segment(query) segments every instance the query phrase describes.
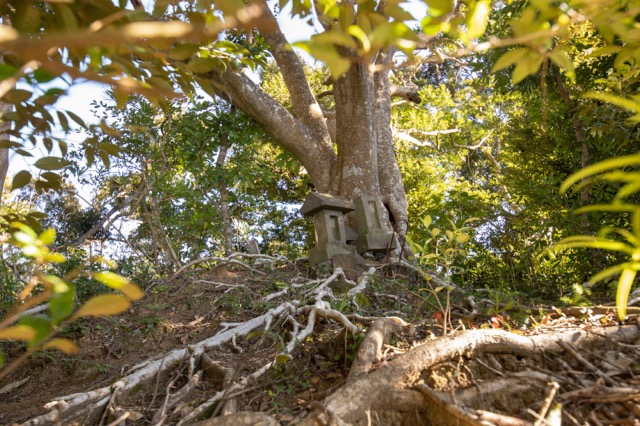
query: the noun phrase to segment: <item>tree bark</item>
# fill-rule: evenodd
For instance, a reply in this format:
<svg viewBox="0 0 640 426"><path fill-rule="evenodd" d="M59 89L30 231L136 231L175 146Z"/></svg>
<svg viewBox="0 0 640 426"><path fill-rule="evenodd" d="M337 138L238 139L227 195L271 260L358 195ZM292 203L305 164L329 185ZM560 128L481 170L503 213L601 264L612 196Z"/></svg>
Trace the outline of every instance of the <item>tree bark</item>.
<svg viewBox="0 0 640 426"><path fill-rule="evenodd" d="M338 149L339 175L338 194L349 199L354 199L361 195L378 195L380 191L378 177L377 151L374 120L375 120L373 75L367 62L360 60L354 62L349 70L334 83L334 95L336 107L336 140Z"/></svg>
<svg viewBox="0 0 640 426"><path fill-rule="evenodd" d="M408 204L404 186L394 149L391 125L391 100L392 92L389 81L389 73L393 51L378 54L377 64L380 69L374 76L375 90L375 110L378 174L380 190L385 205L388 209L391 216L390 220L398 234L402 236L406 234L408 226Z"/></svg>

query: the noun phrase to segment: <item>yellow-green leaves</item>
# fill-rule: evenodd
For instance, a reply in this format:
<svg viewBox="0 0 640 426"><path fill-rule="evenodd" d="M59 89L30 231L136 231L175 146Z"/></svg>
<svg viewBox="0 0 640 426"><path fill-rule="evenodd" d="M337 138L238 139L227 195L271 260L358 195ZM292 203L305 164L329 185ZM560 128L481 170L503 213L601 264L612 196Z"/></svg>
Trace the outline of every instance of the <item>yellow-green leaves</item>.
<svg viewBox="0 0 640 426"><path fill-rule="evenodd" d="M527 48L516 48L502 55L495 64L492 70L494 72L515 64L515 68L512 75L512 84L517 84L529 75L537 73L544 58L538 53Z"/></svg>
<svg viewBox="0 0 640 426"><path fill-rule="evenodd" d="M131 305L130 301L124 296L112 294L105 294L103 295L95 296L88 301L74 314L73 319L88 316L98 317L115 315L126 311Z"/></svg>
<svg viewBox="0 0 640 426"><path fill-rule="evenodd" d="M313 38L308 42L295 43L294 45L304 50L315 58L326 63L329 68L334 79L338 78L348 71L351 65L351 61L341 55L335 45L316 40Z"/></svg>
<svg viewBox="0 0 640 426"><path fill-rule="evenodd" d="M483 35L485 31L491 7L491 3L490 0L482 0L474 3L471 10L472 11L468 14L467 23L467 31L463 33L463 41L468 42Z"/></svg>
<svg viewBox="0 0 640 426"><path fill-rule="evenodd" d="M38 168L42 170L50 171L55 170L59 170L64 168L71 164L70 162L64 159L58 157L49 156L43 157L37 160L34 165Z"/></svg>
<svg viewBox="0 0 640 426"><path fill-rule="evenodd" d="M48 229L39 234L30 227L20 222L14 222L11 226L15 229L11 242L20 248L24 255L35 260L36 266L33 276L19 295L19 300L39 303L48 302L48 315L24 316L20 318L18 324L12 326L10 321L3 322L0 328L0 340L20 340L26 342L28 352L49 349L56 349L68 354L77 353L77 347L72 341L62 338L52 338L63 322L89 316L95 317L113 315L123 312L131 306L131 301L140 299L143 295L142 290L128 279L110 271L87 271L100 266L116 267L113 262L102 257L91 258L89 263L75 267L63 277L50 273L52 264L63 262L66 260L62 254L51 251L49 247L55 242L55 230ZM80 276L90 276L107 287L117 291L122 294L103 294L95 296L84 304L72 315L76 307L76 292L73 280ZM4 362L3 354L0 353L0 367ZM39 286L43 290L38 293L33 291Z"/></svg>
<svg viewBox="0 0 640 426"><path fill-rule="evenodd" d="M65 260L64 256L58 253L51 253L48 245L52 244L55 238L55 231L51 229L46 230L39 235L30 227L20 222L15 222L10 225L18 230L13 233L13 243L20 248L25 256L34 258L38 264L47 263L59 263Z"/></svg>
<svg viewBox="0 0 640 426"><path fill-rule="evenodd" d="M549 58L558 66L566 71L567 75L571 78L575 77L574 76L574 66L572 60L564 49L558 47L548 52Z"/></svg>
<svg viewBox="0 0 640 426"><path fill-rule="evenodd" d="M437 17L442 15L447 14L453 11L454 4L454 0L429 0L425 3L428 3L430 15Z"/></svg>
<svg viewBox="0 0 640 426"><path fill-rule="evenodd" d="M17 326L8 327L4 329L0 329L0 339L7 340L15 340L28 341L36 337L36 330L26 325L15 325Z"/></svg>
<svg viewBox="0 0 640 426"><path fill-rule="evenodd" d="M597 236L588 235L568 237L558 242L553 250L559 250L575 248L587 248L600 249L624 253L630 257L628 261L608 268L594 275L589 281L593 283L609 278L620 273L616 295L616 303L619 319L623 322L626 316L626 305L637 273L640 269L640 206L630 202L623 202L624 198L640 192L640 173L628 170L627 168L640 166L640 153L611 159L589 166L575 173L565 180L560 188L560 193L564 195L574 184L579 190L594 180L598 180L606 182L623 183L618 189L611 203L602 205L596 204L582 207L576 212L597 211L626 212L631 213L631 229L608 227L603 228ZM611 234L615 234L615 238L609 238Z"/></svg>
<svg viewBox="0 0 640 426"><path fill-rule="evenodd" d="M640 95L632 95L627 98L606 93L590 92L584 95L585 98L593 99L609 103L625 109L634 114L628 119L635 123L640 122Z"/></svg>
<svg viewBox="0 0 640 426"><path fill-rule="evenodd" d="M619 320L624 321L626 314L628 299L634 279L636 275L636 270L628 269L624 269L620 278L616 295L616 307L618 312Z"/></svg>
<svg viewBox="0 0 640 426"><path fill-rule="evenodd" d="M296 47L301 48L315 58L324 62L328 65L334 78L338 78L348 70L353 60L366 61L374 57L380 50L393 46L397 47L408 55L412 54L418 40L416 33L407 24L414 19L413 15L402 7L399 1L386 2L385 7L376 7L376 2L370 1L359 1L354 4L332 0L321 0L316 6L321 12L319 18L327 28L323 33L312 36L310 40L294 43Z"/></svg>
<svg viewBox="0 0 640 426"><path fill-rule="evenodd" d="M139 300L144 295L141 289L124 277L109 271L104 271L102 272L92 273L92 277L103 284L111 288L119 291L125 295L132 301Z"/></svg>

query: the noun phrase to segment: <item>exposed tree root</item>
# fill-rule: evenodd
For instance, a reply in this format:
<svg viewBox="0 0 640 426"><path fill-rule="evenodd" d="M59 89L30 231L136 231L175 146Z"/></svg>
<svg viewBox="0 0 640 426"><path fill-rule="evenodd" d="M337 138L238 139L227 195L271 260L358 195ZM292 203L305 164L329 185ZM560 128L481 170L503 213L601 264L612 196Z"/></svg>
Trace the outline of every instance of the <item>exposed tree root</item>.
<svg viewBox="0 0 640 426"><path fill-rule="evenodd" d="M491 353L527 358L542 356L546 351L558 351L558 342L570 341L577 345L585 345L596 340L605 338L617 341L631 341L639 335L637 325L603 328L597 332L572 330L551 335L541 335L526 337L500 330L477 330L460 332L440 338L433 342L428 342L396 358L385 365L366 374L357 375L340 389L328 397L324 403L324 408L349 424L367 424L368 420L367 413L375 407L378 398L388 398L389 388L404 389L411 387L425 380L423 373L431 368L454 359L461 358L469 360ZM479 424L474 422L461 423L460 413L454 414L451 403L433 393L429 390L431 397L425 399L425 405L423 409L434 425L461 424ZM472 412L465 415L470 420L479 421L487 416ZM384 412L387 424L395 424L394 420L389 423L390 409ZM446 418L452 418L453 423L444 422ZM417 387L420 392L425 393L424 387ZM312 425L312 421L301 424ZM395 416L396 421L402 417ZM364 350L369 350L363 345Z"/></svg>
<svg viewBox="0 0 640 426"><path fill-rule="evenodd" d="M147 386L155 390L150 406L152 425L189 425L207 413L213 413L213 418L196 424L203 426L257 424L276 425L277 421L262 413L237 412L236 399L253 388L259 380L276 365L287 360L300 344L312 335L320 318L339 324L352 334L363 333L357 323L372 323L359 348L345 384L319 403L314 403L309 414L297 423L306 426L314 425L417 424L477 426L487 424L525 426L545 424L544 418L554 411L555 404L597 400L610 401L630 413L640 412L640 389L633 384L622 383L615 376L629 366L624 359L600 363L585 355L585 348L595 342L607 341L611 344L632 348L640 333L635 325L579 330L575 328L554 333L525 336L501 330L474 330L455 333L422 344L398 355L383 352L392 336L406 334L412 326L399 318L380 318L346 315L332 308L328 301L336 299L330 285L337 282L352 286L345 294L351 303L366 288L374 271L370 270L355 282L348 280L339 267L327 278L295 284L264 297L263 301L271 301L294 292L300 296L298 300L284 302L262 315L242 323L221 323L222 328L216 335L188 347L171 351L133 367L113 384L94 390L58 398L45 406L47 413L27 421L22 425L67 424L75 420L92 424L122 424L129 419L141 419L140 413L119 406L136 387ZM224 344L238 347L237 341L276 328L283 343L274 358L252 371L239 374L233 368L217 363L210 352ZM493 409L508 399L515 400L514 395L526 395L530 400L515 411ZM193 407L195 389L205 382L210 392ZM598 414L567 413L567 419L577 424ZM547 358L565 370L557 373L539 366Z"/></svg>
<svg viewBox="0 0 640 426"><path fill-rule="evenodd" d="M131 391L138 386L146 384L163 374L174 371L174 376L166 387L165 397L161 406L153 416L153 424L162 425L173 414L177 412L180 405L201 380L204 372L212 369L213 364L207 356L207 351L224 344L234 344L238 337L247 337L252 331L259 330L269 331L277 319L293 324L289 339L282 353L286 355L293 352L298 344L312 334L318 318L334 320L354 334L363 332L343 314L331 308L328 302L322 299L333 297L329 284L338 279L346 279L342 270L338 268L329 278L299 285L312 287L304 292L305 297L315 299L315 304L299 307L300 301L285 302L262 315L245 322L236 324L222 323L223 330L214 336L186 348L173 350L156 359L150 360L135 366L118 381L109 386L91 391L65 396L48 403L45 407L49 412L26 422L22 425L34 426L55 423L67 423L74 419L102 414L97 417L103 425L108 412L114 412L116 397ZM276 364L277 359L267 363L261 368L232 384L229 372L223 372L223 387L216 394L184 416L177 424L187 424L220 401L226 399L226 408L222 413L229 414L236 410L229 403L237 393L247 386L252 384ZM187 374L180 373L180 367L174 368L177 363L181 364L187 360ZM306 325L302 328L296 318L306 315ZM179 378L186 379L186 383L176 389L176 384Z"/></svg>

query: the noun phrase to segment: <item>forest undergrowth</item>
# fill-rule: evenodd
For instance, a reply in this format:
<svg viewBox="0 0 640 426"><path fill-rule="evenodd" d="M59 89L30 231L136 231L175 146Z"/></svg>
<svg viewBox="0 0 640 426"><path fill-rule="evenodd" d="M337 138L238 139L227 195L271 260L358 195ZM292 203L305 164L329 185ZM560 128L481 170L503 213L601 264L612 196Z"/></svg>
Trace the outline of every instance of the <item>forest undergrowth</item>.
<svg viewBox="0 0 640 426"><path fill-rule="evenodd" d="M618 324L615 307L573 307L529 306L526 299L505 303L484 293L442 286L438 279L409 264L374 263L319 272L304 260L295 261L261 255L245 257L237 256L142 285L146 296L119 317L80 319L60 333L77 342L81 353L71 356L53 351L39 352L0 383L0 424L90 424L101 425L218 424L421 424L448 425L636 424L640 411L638 308L630 306L627 323ZM24 350L17 344L3 346L8 359Z"/></svg>

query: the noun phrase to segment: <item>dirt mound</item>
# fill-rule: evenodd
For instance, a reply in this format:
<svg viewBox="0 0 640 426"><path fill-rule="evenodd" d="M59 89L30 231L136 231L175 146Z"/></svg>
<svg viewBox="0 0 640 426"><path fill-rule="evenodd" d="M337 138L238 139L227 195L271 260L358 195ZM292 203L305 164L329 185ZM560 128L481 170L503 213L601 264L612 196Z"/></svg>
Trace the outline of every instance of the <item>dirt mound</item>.
<svg viewBox="0 0 640 426"><path fill-rule="evenodd" d="M331 275L321 276L304 264L269 258L264 261L201 270L148 286L145 298L126 314L113 318L83 319L60 333L77 341L82 352L72 357L49 351L37 354L0 384L0 424L188 424L211 417L206 424L254 424L272 417L282 424L402 424L530 424L561 415L564 424L633 424L640 415L640 370L637 326L616 326L612 309L570 311L578 317L554 310L500 312L499 307L485 306L454 288L448 298L440 298L410 265L369 264L370 269L353 282L337 267ZM16 345L4 349L10 358L19 355L23 349Z"/></svg>

